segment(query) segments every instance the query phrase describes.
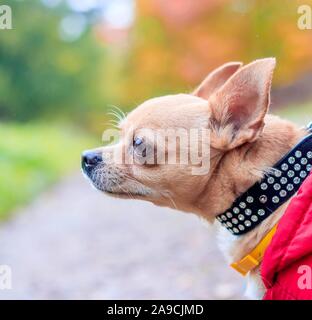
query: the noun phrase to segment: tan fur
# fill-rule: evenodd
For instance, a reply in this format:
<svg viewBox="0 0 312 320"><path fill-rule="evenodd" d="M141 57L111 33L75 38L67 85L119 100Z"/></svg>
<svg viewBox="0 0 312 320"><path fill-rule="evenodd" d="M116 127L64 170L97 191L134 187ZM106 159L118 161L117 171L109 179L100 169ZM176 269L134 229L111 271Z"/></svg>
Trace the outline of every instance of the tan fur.
<svg viewBox="0 0 312 320"><path fill-rule="evenodd" d="M130 131L139 136L144 134L144 128L154 129L183 128L209 128L211 133L210 171L205 175L192 175L188 165L122 165L107 161L105 169L106 179L111 179L111 171L119 181L119 186L109 192L121 197L130 197L150 201L157 205L171 207L187 212L192 212L212 222L216 216L229 208L235 199L264 175L306 132L290 122L271 115L266 115L269 106L271 81L275 63L275 59L262 59L243 67L236 63L225 65L206 78L193 94L181 94L161 97L148 100L131 112L121 124L121 140L118 145L101 149L105 156L117 148L128 150L127 145L131 145L133 136L127 136ZM251 251L280 218L286 206L284 205L256 228L243 236L235 237L222 227L220 232L219 243L229 262L236 261ZM261 296L261 287L257 270L250 275L256 278Z"/></svg>

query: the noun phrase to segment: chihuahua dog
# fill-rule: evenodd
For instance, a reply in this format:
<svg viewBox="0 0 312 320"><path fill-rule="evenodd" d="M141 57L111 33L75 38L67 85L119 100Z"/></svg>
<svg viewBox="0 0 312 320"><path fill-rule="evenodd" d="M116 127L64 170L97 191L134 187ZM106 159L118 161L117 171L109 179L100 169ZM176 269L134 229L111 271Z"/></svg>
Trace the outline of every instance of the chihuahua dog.
<svg viewBox="0 0 312 320"><path fill-rule="evenodd" d="M302 138L307 134L306 130L276 116L267 114L270 103L270 92L273 73L276 63L274 58L264 58L243 66L240 62L228 63L216 69L208 75L195 91L189 94L178 94L154 98L146 101L131 112L119 122L120 140L115 144L83 152L82 167L84 172L96 188L111 195L121 198L133 198L149 201L157 205L169 207L198 215L211 223L220 214L226 211L238 197L266 175L272 166ZM254 229L242 235L233 235L224 228L220 228L218 242L229 263L239 260L251 251L265 236L279 220L287 206L287 202ZM174 148L177 152L188 149L193 152L194 146L201 143L201 147L195 148L201 156L202 161L209 159L209 169L195 175L192 169L200 164L186 161L173 163L147 161L152 157L155 161L155 154L161 153L164 158ZM177 140L173 147L164 144L176 130L182 129L187 132L193 129L209 130L209 138L203 144L203 135L193 135L183 147ZM265 291L261 280L258 267L249 273L248 280L247 295L252 298L260 298ZM152 132L168 132L165 140L155 138ZM116 161L116 152L124 159L130 155L135 161ZM202 151L209 141L209 152Z"/></svg>

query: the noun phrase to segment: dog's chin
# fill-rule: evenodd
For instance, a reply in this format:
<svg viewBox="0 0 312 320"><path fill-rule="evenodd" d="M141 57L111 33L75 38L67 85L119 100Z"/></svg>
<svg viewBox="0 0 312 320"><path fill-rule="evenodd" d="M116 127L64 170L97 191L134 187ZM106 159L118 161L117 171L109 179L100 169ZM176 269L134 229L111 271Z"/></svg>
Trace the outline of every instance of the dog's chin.
<svg viewBox="0 0 312 320"><path fill-rule="evenodd" d="M95 188L98 190L111 197L121 199L130 199L143 200L147 200L146 195L140 194L129 193L121 191L114 191L102 189Z"/></svg>
<svg viewBox="0 0 312 320"><path fill-rule="evenodd" d="M131 185L128 184L129 182L124 183L124 181L121 181L117 184L113 183L110 179L102 179L104 178L99 179L93 172L86 172L82 170L84 176L90 183L92 187L96 190L108 195L116 198L133 199L146 199L147 196L152 194L152 190L149 188L138 182L137 184Z"/></svg>
<svg viewBox="0 0 312 320"><path fill-rule="evenodd" d="M93 181L91 180L93 179L88 178L89 181L91 185L94 189L103 193L107 195L115 198L130 199L143 199L148 195L146 194L134 192L127 192L127 190L115 189L108 188L102 185L99 185Z"/></svg>
<svg viewBox="0 0 312 320"><path fill-rule="evenodd" d="M109 196L114 198L125 199L141 199L142 197L143 196L129 194L122 192L117 192L105 190L101 190L103 193Z"/></svg>

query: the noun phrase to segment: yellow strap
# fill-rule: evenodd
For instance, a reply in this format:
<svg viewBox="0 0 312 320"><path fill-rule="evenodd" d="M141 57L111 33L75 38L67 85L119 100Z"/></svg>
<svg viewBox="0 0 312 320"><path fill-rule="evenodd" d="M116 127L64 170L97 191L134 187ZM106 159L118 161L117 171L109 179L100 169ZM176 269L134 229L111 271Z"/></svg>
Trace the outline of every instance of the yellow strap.
<svg viewBox="0 0 312 320"><path fill-rule="evenodd" d="M249 272L259 265L264 255L265 251L270 243L276 231L277 225L278 224L276 224L254 249L247 255L239 261L232 263L231 266L233 268L244 276Z"/></svg>

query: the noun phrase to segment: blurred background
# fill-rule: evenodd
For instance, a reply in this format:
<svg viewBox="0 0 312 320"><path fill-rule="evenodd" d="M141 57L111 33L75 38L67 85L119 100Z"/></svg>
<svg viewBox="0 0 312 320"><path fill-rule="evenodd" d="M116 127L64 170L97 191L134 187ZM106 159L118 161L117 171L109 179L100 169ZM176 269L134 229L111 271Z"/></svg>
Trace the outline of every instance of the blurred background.
<svg viewBox="0 0 312 320"><path fill-rule="evenodd" d="M312 30L299 30L298 25L298 7L303 4L312 6L311 0L99 0L8 0L0 2L11 7L13 30L0 30L0 264L10 265L12 269L13 290L0 290L0 298L47 299L87 298L104 299L142 298L237 299L242 297L243 279L227 267L217 248L214 227L207 228L195 217L135 201L126 202L109 198L93 191L79 173L81 151L101 144L101 133L110 124L108 112L114 105L127 112L149 97L178 92L189 92L214 68L225 62L238 60L246 63L261 57L275 56L278 63L274 79L271 111L303 124L312 119Z"/></svg>

